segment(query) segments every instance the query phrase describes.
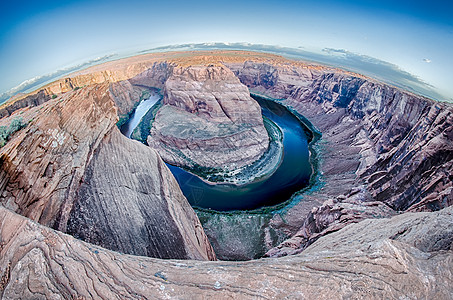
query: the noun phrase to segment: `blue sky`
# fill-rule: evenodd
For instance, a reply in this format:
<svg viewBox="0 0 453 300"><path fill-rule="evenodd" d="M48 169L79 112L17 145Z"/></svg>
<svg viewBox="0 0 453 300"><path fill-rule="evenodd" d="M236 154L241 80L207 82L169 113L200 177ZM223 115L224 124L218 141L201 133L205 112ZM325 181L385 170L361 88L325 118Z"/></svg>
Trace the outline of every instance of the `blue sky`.
<svg viewBox="0 0 453 300"><path fill-rule="evenodd" d="M245 42L303 49L307 51L321 52L325 48L336 49L350 53L368 56L390 63L432 85L443 99L453 99L453 59L451 54L453 47L453 1L352 1L238 1L234 0L226 1L102 1L2 1L0 5L0 93L7 91L28 79L80 64L106 55L128 53L144 49L173 44L212 42Z"/></svg>

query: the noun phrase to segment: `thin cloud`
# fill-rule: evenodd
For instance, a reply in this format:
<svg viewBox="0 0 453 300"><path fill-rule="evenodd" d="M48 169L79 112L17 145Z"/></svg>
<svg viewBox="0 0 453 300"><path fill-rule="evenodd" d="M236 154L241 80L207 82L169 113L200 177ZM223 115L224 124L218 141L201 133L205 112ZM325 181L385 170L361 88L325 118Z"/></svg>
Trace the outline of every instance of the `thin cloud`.
<svg viewBox="0 0 453 300"><path fill-rule="evenodd" d="M354 53L344 49L325 48L320 52L314 52L298 48L293 48L260 44L240 43L224 43L220 42L216 43L183 44L160 47L141 51L143 53L150 53L159 51L173 51L189 49L196 50L213 50L217 49L240 50L248 50L278 54L289 58L319 63L336 67L368 76L377 79L381 81L430 98L441 101L446 99L446 97L438 93L435 87L416 76L408 72L403 70L394 64L365 55Z"/></svg>
<svg viewBox="0 0 453 300"><path fill-rule="evenodd" d="M325 48L320 52L313 52L305 50L301 47L297 48L292 48L259 44L241 43L221 43L211 42L209 43L185 44L178 44L153 48L136 52L136 54L147 53L171 51L192 50L213 50L217 49L240 50L249 50L253 51L273 53L285 56L289 58L320 63L363 74L402 88L431 98L437 100L444 100L447 98L439 94L433 86L425 82L416 76L399 68L398 66L369 56L357 54L344 49ZM0 95L0 103L17 93L30 91L31 88L35 89L47 82L54 80L64 75L107 60L116 55L108 55L74 67L63 69L47 75L32 79L9 91ZM424 58L423 62L430 63L430 59Z"/></svg>
<svg viewBox="0 0 453 300"><path fill-rule="evenodd" d="M42 86L58 78L68 74L88 67L99 63L104 62L118 55L116 54L110 54L104 56L95 58L84 63L79 64L71 67L64 68L48 74L34 77L23 82L17 86L4 93L0 93L0 103L4 102L11 98L11 97L20 93L24 93L29 92Z"/></svg>

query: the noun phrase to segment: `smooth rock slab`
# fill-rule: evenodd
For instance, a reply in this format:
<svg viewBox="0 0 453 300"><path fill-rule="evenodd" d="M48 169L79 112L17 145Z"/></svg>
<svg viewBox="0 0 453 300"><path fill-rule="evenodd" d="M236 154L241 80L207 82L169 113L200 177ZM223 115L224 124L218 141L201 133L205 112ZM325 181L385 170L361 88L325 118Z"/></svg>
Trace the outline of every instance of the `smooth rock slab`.
<svg viewBox="0 0 453 300"><path fill-rule="evenodd" d="M342 230L320 239L300 255L244 262L211 262L164 260L135 256L125 255L86 243L33 222L4 208L0 208L0 233L2 244L0 251L0 292L3 299L60 299L64 298L111 299L285 299L453 299L453 250L443 250L425 252L410 245L417 241L424 240L434 246L439 240L434 236L425 236L440 223L447 225L453 223L453 208L448 208L439 212L406 214L385 220L369 220L349 226ZM404 224L419 224L415 233L399 238L390 235L400 228L404 228Z"/></svg>
<svg viewBox="0 0 453 300"><path fill-rule="evenodd" d="M103 141L87 168L84 180L79 189L78 196L68 222L67 232L76 237L92 243L125 253L139 255L162 258L168 258L214 260L215 255L197 217L181 191L176 181L162 160L153 149L124 137L115 126L112 131Z"/></svg>

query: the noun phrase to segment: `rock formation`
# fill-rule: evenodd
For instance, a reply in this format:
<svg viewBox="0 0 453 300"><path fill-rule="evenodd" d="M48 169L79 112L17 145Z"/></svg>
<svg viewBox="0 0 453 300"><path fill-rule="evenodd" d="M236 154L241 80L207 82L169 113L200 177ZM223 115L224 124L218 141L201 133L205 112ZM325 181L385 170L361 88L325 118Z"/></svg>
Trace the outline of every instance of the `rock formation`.
<svg viewBox="0 0 453 300"><path fill-rule="evenodd" d="M104 137L115 125L117 119L116 110L112 101L107 92L108 86L106 84L93 86L68 93L34 108L35 114L33 119L28 126L19 132L16 137L0 150L2 171L1 176L1 202L7 207L46 226L58 228L64 231L69 214L76 196L76 192L82 180L87 164Z"/></svg>
<svg viewBox="0 0 453 300"><path fill-rule="evenodd" d="M149 145L157 150L164 160L172 164L189 167L198 167L211 169L222 168L233 170L250 164L262 156L269 144L269 139L263 123L260 107L250 96L247 87L240 83L231 71L222 65L216 66L204 66L175 67L172 74L165 83L164 91L163 106L158 112L155 118L148 141Z"/></svg>
<svg viewBox="0 0 453 300"><path fill-rule="evenodd" d="M0 118L6 117L10 115L15 111L22 108L28 107L32 107L37 106L51 99L51 95L50 95L43 90L40 90L38 93L24 97L24 98L9 105L2 105L0 108Z"/></svg>
<svg viewBox="0 0 453 300"><path fill-rule="evenodd" d="M452 236L453 209L449 207L438 212L407 213L390 219L367 220L321 238L299 255L246 262L207 262L164 260L122 254L89 244L35 223L0 206L0 234L1 238L0 259L0 294L3 299L48 299L52 298L117 299L275 299L348 299L453 299L453 265Z"/></svg>
<svg viewBox="0 0 453 300"><path fill-rule="evenodd" d="M86 241L125 253L163 258L170 258L211 260L216 259L213 251L193 210L181 192L176 181L162 160L152 149L121 135L118 129L114 128L111 133L107 135L88 166L78 193L78 201L74 204L66 231L76 237Z"/></svg>
<svg viewBox="0 0 453 300"><path fill-rule="evenodd" d="M279 217L273 219L271 225L295 236L269 252L271 256L300 252L319 236L335 231L351 223L368 218L387 216L403 211L437 210L453 204L453 184L451 178L453 163L453 107L449 104L435 102L359 75L333 69L317 69L290 63L272 64L247 62L243 64L230 65L243 83L256 92L264 92L268 95L280 99L285 104L303 115L324 134L319 145L321 181L325 182L324 187L307 195L287 212L283 223ZM291 220L291 215L299 215L302 211L306 218Z"/></svg>
<svg viewBox="0 0 453 300"><path fill-rule="evenodd" d="M452 299L453 289L453 231L453 169L453 108L451 104L435 102L360 75L336 69L287 60L274 55L219 51L215 52L154 54L100 65L59 80L32 94L20 97L0 109L0 126L4 126L21 117L27 126L11 135L8 142L0 151L0 251L0 291L3 298L182 298L372 298ZM115 125L119 117L129 113L147 88L163 89L165 106L157 113L149 142L166 160L181 164L211 167L248 163L265 151L268 140L259 109L245 86L252 92L278 99L296 113L303 115L323 136L312 145L317 155L313 161L316 172L309 190L293 197L290 205L274 213L254 216L244 213L231 216L205 212L200 214L213 245L223 248L222 257L242 259L255 258L264 247L269 258L246 262L207 262L163 260L122 254L83 242L61 232L69 232L75 236L122 252L162 257L214 259L215 255L194 212L188 205L171 174L154 150L120 135Z"/></svg>
<svg viewBox="0 0 453 300"><path fill-rule="evenodd" d="M1 150L1 201L4 206L44 225L55 228L100 245L128 253L170 258L216 259L214 253L194 212L181 192L171 173L153 150L137 142L131 141L121 135L115 125L118 119L116 106L111 96L112 86L105 83L69 92L32 109L26 113L28 125L14 136Z"/></svg>

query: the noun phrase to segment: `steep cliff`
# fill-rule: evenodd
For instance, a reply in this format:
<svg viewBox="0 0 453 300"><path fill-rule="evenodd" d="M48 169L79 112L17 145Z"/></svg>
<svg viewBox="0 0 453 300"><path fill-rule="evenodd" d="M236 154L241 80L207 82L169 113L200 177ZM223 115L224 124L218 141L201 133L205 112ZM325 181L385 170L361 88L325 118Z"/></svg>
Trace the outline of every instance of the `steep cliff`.
<svg viewBox="0 0 453 300"><path fill-rule="evenodd" d="M107 92L108 86L104 84L81 89L66 94L59 98L53 99L34 109L37 113L33 121L19 133L0 150L1 164L1 201L5 206L45 225L64 230L70 210L75 199L75 194L81 182L85 169L95 150L117 121L116 110L112 101Z"/></svg>
<svg viewBox="0 0 453 300"><path fill-rule="evenodd" d="M11 105L0 124L4 126L21 117L27 126L12 134L7 144L1 149L0 200L8 209L0 207L0 290L4 298L74 297L109 298L273 298L409 298L452 299L452 211L453 195L452 180L453 110L451 105L432 101L353 73L284 59L271 55L230 52L159 54L132 58L95 67L49 85L39 94L27 95ZM166 104L156 117L151 140L158 139L157 149L168 159L182 159L171 150L181 147L186 158L192 155L209 167L211 162L206 156L217 155L227 163L236 158L221 154L217 144L231 138L224 148L237 149L238 159L251 159L268 139L261 134L259 108L247 98L244 84L253 92L280 99L282 103L304 116L322 132L322 138L313 145L316 152L314 185L303 193L294 196L290 206L268 215L239 214L231 216L206 213L204 225L212 242L223 250L222 255L240 259L254 258L265 249L271 258L248 262L205 262L162 260L125 255L89 244L35 223L11 211L95 243L123 252L163 257L213 259L214 255L200 224L156 152L119 134L114 125L118 114L129 113L143 91L153 86L164 90ZM211 67L189 67L200 63ZM238 150L253 149L245 154ZM213 139L204 139L208 133Z"/></svg>
<svg viewBox="0 0 453 300"><path fill-rule="evenodd" d="M245 62L247 63L230 65L241 81L254 91L280 99L285 104L303 115L322 132L323 136L317 147L320 158L320 180L325 183L321 189L302 197L300 202L286 212L287 216L302 213L307 217L297 219L285 218L285 222L275 217L271 226L296 235L271 251L267 255L283 255L299 252L320 236L339 229L350 223L378 216L387 216L402 211L438 210L453 204L453 184L451 178L453 163L453 109L451 105L432 101L359 75L332 69L316 69L289 63L274 64Z"/></svg>
<svg viewBox="0 0 453 300"><path fill-rule="evenodd" d="M136 99L137 90L139 91L150 87L161 89L165 81L171 72L172 65L166 61L179 53L172 54L157 54L136 56L109 62L94 66L68 75L44 86L28 94L18 94L0 105L0 118L11 115L16 110L27 107L33 107L41 104L57 96L80 88L103 83L112 83L111 95L115 100L116 96L125 101L115 101L118 106L120 117L132 109ZM130 101L129 97L133 99L131 107L127 106ZM134 87L125 87L130 83Z"/></svg>
<svg viewBox="0 0 453 300"><path fill-rule="evenodd" d="M452 299L453 262L452 223L453 209L449 207L438 212L407 213L390 219L367 220L321 238L301 254L281 258L263 259L247 262L207 262L162 260L121 254L77 240L72 237L39 225L0 206L0 234L2 242L0 250L0 296L5 299L43 299L56 298L115 299L261 299L338 299L355 298L362 299Z"/></svg>
<svg viewBox="0 0 453 300"><path fill-rule="evenodd" d="M10 115L15 111L22 108L28 107L32 107L37 106L51 99L51 95L50 95L43 90L40 90L39 92L35 94L29 95L9 105L2 105L0 108L0 118L6 117Z"/></svg>
<svg viewBox="0 0 453 300"><path fill-rule="evenodd" d="M42 224L107 247L129 253L169 258L215 259L215 255L194 212L187 202L169 171L154 151L137 142L131 141L121 135L115 125L118 119L116 106L111 96L112 87L108 82L100 85L93 85L66 93L39 106L17 113L10 117L24 116L28 125L14 135L0 151L1 159L1 203L8 208ZM119 87L133 87L126 82Z"/></svg>
<svg viewBox="0 0 453 300"><path fill-rule="evenodd" d="M168 258L214 260L215 256L198 219L187 201L181 192L176 181L159 156L151 149L122 135L115 127L104 139L87 168L83 181L78 192L78 200L75 204L68 222L67 232L76 237L91 243L124 253L162 258Z"/></svg>
<svg viewBox="0 0 453 300"><path fill-rule="evenodd" d="M118 114L120 118L124 116L128 117L129 113L145 94L147 90L147 88L131 84L129 80L114 82L109 85L109 93L115 104L118 109Z"/></svg>
<svg viewBox="0 0 453 300"><path fill-rule="evenodd" d="M164 160L173 164L186 167L219 168L234 170L252 163L262 156L269 144L269 139L263 123L260 107L250 96L247 87L240 83L231 71L222 65L175 67L172 74L165 83L164 91L163 106L158 112L153 123L148 143L153 148L157 150Z"/></svg>

